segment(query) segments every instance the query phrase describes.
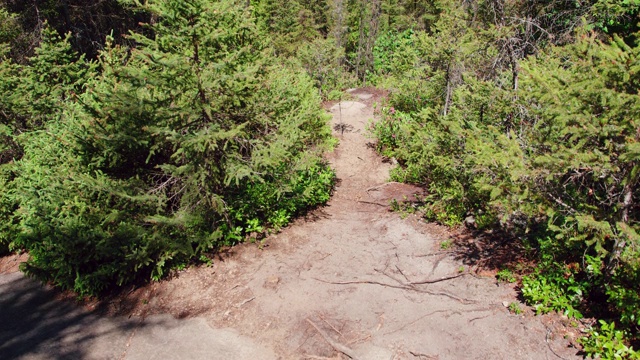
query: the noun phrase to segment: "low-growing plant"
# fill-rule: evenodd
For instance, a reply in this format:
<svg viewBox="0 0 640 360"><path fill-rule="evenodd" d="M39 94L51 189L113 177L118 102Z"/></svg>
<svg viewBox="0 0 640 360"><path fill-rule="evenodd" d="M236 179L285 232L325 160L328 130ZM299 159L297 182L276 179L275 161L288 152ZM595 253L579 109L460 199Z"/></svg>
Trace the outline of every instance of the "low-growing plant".
<svg viewBox="0 0 640 360"><path fill-rule="evenodd" d="M497 280L504 282L513 283L517 280L513 272L509 269L505 268L505 269L500 270L496 275Z"/></svg>
<svg viewBox="0 0 640 360"><path fill-rule="evenodd" d="M511 302L508 307L509 312L510 312L513 314L518 315L522 314L523 311L520 306L517 302Z"/></svg>
<svg viewBox="0 0 640 360"><path fill-rule="evenodd" d="M567 317L582 318L582 314L579 310L584 294L589 288L589 282L580 282L576 280L573 273L567 272L556 266L552 266L543 271L523 277L521 291L525 301L535 309L537 314L542 314L554 311L563 312Z"/></svg>
<svg viewBox="0 0 640 360"><path fill-rule="evenodd" d="M607 322L603 320L598 320L599 325L589 329L587 336L578 339L583 348L584 353L589 357L596 359L603 359L607 360L620 359L640 359L640 353L627 344L625 340L631 337L628 332L617 330L614 322Z"/></svg>
<svg viewBox="0 0 640 360"><path fill-rule="evenodd" d="M450 240L445 240L440 243L440 249L442 250L446 250L450 249L453 245L453 242Z"/></svg>

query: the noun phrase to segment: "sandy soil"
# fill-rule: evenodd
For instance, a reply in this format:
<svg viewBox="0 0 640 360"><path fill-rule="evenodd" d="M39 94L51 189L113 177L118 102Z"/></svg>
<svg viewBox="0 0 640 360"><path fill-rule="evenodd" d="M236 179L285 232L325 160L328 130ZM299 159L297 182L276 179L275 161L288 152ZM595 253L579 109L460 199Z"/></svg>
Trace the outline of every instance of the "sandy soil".
<svg viewBox="0 0 640 360"><path fill-rule="evenodd" d="M576 349L571 347L573 335L560 325L569 321L558 316L534 316L529 309L519 315L511 314L505 305L518 301L513 285L497 283L493 276L480 276L451 251L440 250L439 244L450 236L447 230L424 222L414 215L405 217L389 211L387 205L391 199L408 199L421 189L401 184L387 182L391 165L375 154L365 135L365 128L374 117L372 104L376 95L362 90L351 92L357 101L344 101L331 107L335 132L341 143L328 158L336 170L339 181L332 199L326 206L297 221L279 234L268 237L259 243L237 246L220 255L212 265L186 269L171 279L132 290L127 294L110 300L106 305L110 313L140 316L168 313L178 318L203 317L213 328L232 328L273 351L281 359L404 359L576 359Z"/></svg>

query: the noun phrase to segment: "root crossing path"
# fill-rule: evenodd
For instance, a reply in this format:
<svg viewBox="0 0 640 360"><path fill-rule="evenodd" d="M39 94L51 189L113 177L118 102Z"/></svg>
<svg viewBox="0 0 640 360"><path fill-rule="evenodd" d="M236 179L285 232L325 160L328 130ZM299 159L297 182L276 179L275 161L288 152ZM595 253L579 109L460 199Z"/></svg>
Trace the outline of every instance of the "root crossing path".
<svg viewBox="0 0 640 360"><path fill-rule="evenodd" d="M361 89L353 92L361 101L344 101L332 107L334 133L341 143L328 158L336 170L339 181L332 199L328 205L297 221L281 233L269 237L259 244L245 244L231 249L210 266L187 269L171 279L133 290L127 295L109 302L107 312L117 320L122 315L142 321L170 313L176 320L171 326L196 319L212 329L224 329L245 346L236 356L226 353L229 359L240 359L250 353L250 359L355 359L367 360L416 359L574 359L576 352L560 334L550 330L543 317L515 315L504 306L516 301L513 286L497 284L494 278L477 276L450 253L439 249L443 232L413 216L404 218L388 209L389 200L410 198L419 189L396 183L387 183L392 165L384 162L371 148L364 130L374 117L370 94ZM200 332L193 347L201 349L205 333ZM133 347L141 347L134 342L141 333L133 336ZM216 341L212 341L211 355L215 351ZM205 352L199 352L200 358L208 358ZM188 352L188 346L181 346L180 351ZM125 352L119 351L123 358L130 358ZM163 358L189 358L170 355Z"/></svg>

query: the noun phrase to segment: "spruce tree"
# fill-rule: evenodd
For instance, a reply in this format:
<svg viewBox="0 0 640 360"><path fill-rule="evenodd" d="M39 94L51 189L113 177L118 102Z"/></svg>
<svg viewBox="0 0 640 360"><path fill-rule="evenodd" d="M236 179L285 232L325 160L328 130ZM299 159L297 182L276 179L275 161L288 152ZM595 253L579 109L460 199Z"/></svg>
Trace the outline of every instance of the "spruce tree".
<svg viewBox="0 0 640 360"><path fill-rule="evenodd" d="M21 163L21 178L17 190L20 206L18 243L32 255L24 270L82 294L97 294L113 285L122 285L142 275L158 278L174 265L184 263L223 244L240 242L246 234L285 225L298 211L327 200L334 178L319 156L330 133L312 82L294 62L276 65L243 2L195 0L181 2L158 0L146 2L142 9L155 15L145 34L131 34L130 40L138 44L133 49L109 44L100 57L100 74L86 85L87 91L65 105L58 121L48 123L45 132L33 133L25 144L25 156Z"/></svg>

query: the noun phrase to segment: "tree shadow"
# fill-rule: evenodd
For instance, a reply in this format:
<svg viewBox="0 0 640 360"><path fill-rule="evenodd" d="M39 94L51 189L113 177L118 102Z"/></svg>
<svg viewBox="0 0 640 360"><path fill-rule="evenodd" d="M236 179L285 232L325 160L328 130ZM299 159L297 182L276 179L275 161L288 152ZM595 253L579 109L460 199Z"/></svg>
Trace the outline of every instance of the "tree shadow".
<svg viewBox="0 0 640 360"><path fill-rule="evenodd" d="M488 231L473 231L468 229L464 229L452 235L452 239L455 246L453 253L454 258L468 266L476 269L476 272L483 271L499 271L503 269L515 269L524 270L524 267L533 266L531 260L531 255L520 241L498 231L486 232Z"/></svg>
<svg viewBox="0 0 640 360"><path fill-rule="evenodd" d="M126 347L129 335L134 329L149 325L135 319L98 316L98 312L88 310L68 300L60 299L61 293L24 276L18 272L11 274L0 274L0 359L28 358L77 359L96 358L119 358Z"/></svg>

